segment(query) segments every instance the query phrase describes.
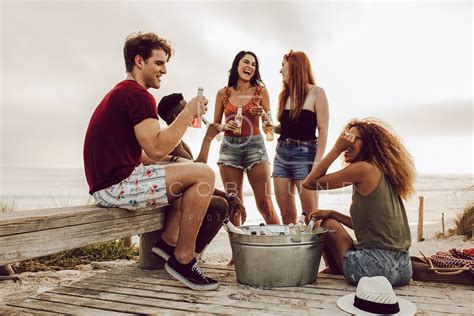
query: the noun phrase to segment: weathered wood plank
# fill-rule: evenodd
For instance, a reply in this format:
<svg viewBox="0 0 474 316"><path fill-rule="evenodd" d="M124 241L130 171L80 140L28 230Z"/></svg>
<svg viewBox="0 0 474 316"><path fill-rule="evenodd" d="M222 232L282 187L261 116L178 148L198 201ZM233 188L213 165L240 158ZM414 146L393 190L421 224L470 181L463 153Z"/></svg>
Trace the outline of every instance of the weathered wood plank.
<svg viewBox="0 0 474 316"><path fill-rule="evenodd" d="M77 313L74 306L111 311L135 313L189 313L256 314L285 314L320 315L324 314L339 315L347 315L335 305L338 298L349 293L354 293L356 288L350 285L340 276L320 274L317 283L300 287L276 288L266 289L247 286L236 283L235 271L227 267L203 265L203 269L210 276L218 279L222 283L217 291L194 291L187 288L162 270L142 270L132 266L116 269L39 295L35 298L43 304L53 303L67 306L64 312ZM394 289L398 296L407 298L417 305L419 315L444 315L448 314L465 315L472 314L473 307L472 300L473 286L440 285L436 283L414 282L410 285ZM27 306L16 306L16 308L23 308L28 312Z"/></svg>
<svg viewBox="0 0 474 316"><path fill-rule="evenodd" d="M474 290L474 286L470 285L460 285L441 283L429 282L411 281L409 285L395 288L395 290L405 295L430 295L430 293L436 297L445 298L447 293L454 291L457 293L472 293ZM315 284L304 285L303 287L320 287L319 281L324 281L324 284L337 284L338 288L350 289L355 289L355 286L348 284L343 276L339 275L334 275L323 273L319 273ZM224 269L219 269L219 266L207 265L202 265L205 271L218 278L222 276L227 277L235 276L235 270L224 266ZM122 267L125 269L133 269L133 267ZM436 289L436 291L432 291L432 289Z"/></svg>
<svg viewBox="0 0 474 316"><path fill-rule="evenodd" d="M16 262L41 256L56 253L65 250L72 249L96 243L104 242L129 236L161 229L163 225L165 215L162 211L149 214L145 214L111 220L57 228L16 235L11 235L0 237L0 265Z"/></svg>
<svg viewBox="0 0 474 316"><path fill-rule="evenodd" d="M294 298L296 297L311 300L321 300L325 301L330 300L334 302L341 296L355 291L355 287L350 285L343 279L339 280L331 278L320 277L318 283L314 285L308 285L303 287L287 288L260 289L236 284L235 279L230 270L217 270L213 271L204 265L204 269L210 276L219 280L223 286L230 285L240 292L244 289L252 292L252 295L263 295L260 291L266 291L270 295L279 297ZM472 310L472 288L468 286L463 286L459 289L454 285L450 285L445 289L439 290L436 283L430 283L432 286L425 287L419 284L395 288L395 292L400 296L410 300L416 304L421 303L427 311L438 312L464 313L468 310ZM126 271L116 275L108 273L101 276L98 278L110 278L113 283L118 279L130 282L146 282L149 284L158 284L164 286L168 286L173 285L175 281L164 271L141 271L137 269L131 269L127 266Z"/></svg>
<svg viewBox="0 0 474 316"><path fill-rule="evenodd" d="M116 219L140 216L147 214L152 214L163 213L166 208L162 208L136 211L133 212L122 209L114 208L103 208L95 205L89 206L77 206L37 210L12 212L0 214L0 236L4 236L29 232L44 230L90 223L107 221Z"/></svg>
<svg viewBox="0 0 474 316"><path fill-rule="evenodd" d="M263 297L261 301L265 301L267 297L276 297L280 300L290 300L294 299L302 301L310 301L317 302L316 307L311 304L303 303L314 308L319 308L329 310L333 309L337 311L337 306L333 304L339 297L346 294L353 293L353 291L348 292L339 291L331 296L328 292L323 290L322 294L318 294L311 290L306 289L303 293L300 288L284 288L277 291L269 289L256 288L238 284L234 282L222 283L217 291L213 291L212 295L219 297L229 292L249 297L254 296ZM161 271L153 271L154 276L150 278L150 276L140 277L135 274L110 275L110 274L98 276L95 280L89 279L86 282L106 283L113 284L120 280L125 281L143 288L151 287L155 285L163 287L163 291L170 292L174 292L178 291L182 293L189 291L194 292L183 287L181 283ZM211 295L204 293L199 293L199 295ZM135 287L133 285L129 287Z"/></svg>
<svg viewBox="0 0 474 316"><path fill-rule="evenodd" d="M73 288L89 289L104 292L128 295L133 295L145 297L162 299L172 301L186 301L190 303L213 304L224 306L238 307L243 308L269 311L272 312L286 312L289 308L296 313L308 311L310 307L318 308L322 302L317 300L306 301L299 298L293 298L285 299L268 296L250 295L249 291L240 291L236 293L235 288L227 287L220 287L217 292L203 294L187 289L172 287L148 286L139 287L130 282L124 282L117 281L113 282L96 283L86 282L81 282L66 287Z"/></svg>
<svg viewBox="0 0 474 316"><path fill-rule="evenodd" d="M50 316L53 315L62 315L59 313L57 313L49 311L44 311L37 309L33 309L18 307L8 306L8 308L6 307L0 306L0 315L10 316L15 315L23 315L21 316L28 315Z"/></svg>
<svg viewBox="0 0 474 316"><path fill-rule="evenodd" d="M337 310L335 303L339 297L355 292L355 288L345 291L337 288L317 287L303 289L301 288L284 288L264 289L251 287L229 283L225 283L230 285L221 284L218 291L214 295L219 298L223 295L231 295L228 293L233 293L238 297L252 297L261 302L271 303L282 302L286 302L290 304L292 310L299 305L313 309ZM123 283L114 279L108 279L101 276L93 281L99 284L115 285L121 287L127 286L131 288L155 289L165 292L180 292L185 293L188 291L192 291L185 288L179 288L180 285L178 281L172 280L137 278L136 276L126 277L122 277ZM470 303L461 304L456 301L452 302L448 301L444 298L433 299L420 296L416 298L403 295L398 295L410 300L416 304L422 303L427 311L449 312L462 313L472 308ZM254 299L246 299L251 303ZM149 282L140 282L145 279ZM307 302L315 302L313 304ZM200 293L199 295L205 295Z"/></svg>
<svg viewBox="0 0 474 316"><path fill-rule="evenodd" d="M434 309L434 305L442 306L444 311L449 306L455 307L459 305L470 306L472 301L473 286L465 285L448 285L440 288L437 283L431 283L415 282L411 285L395 288L396 294L409 299L415 302L431 303ZM349 291L355 291L355 287L347 283L342 277L337 279L333 278L325 278L322 273L318 278L316 284L310 284L299 288L315 289L315 293L322 290L328 293L332 292L337 295L345 295L340 290ZM223 282L235 282L233 271L225 270L209 269L206 265L206 271L212 277ZM274 288L273 291L285 291L289 290L293 291L293 288Z"/></svg>
<svg viewBox="0 0 474 316"><path fill-rule="evenodd" d="M175 280L166 271L162 270L146 271L142 271L132 267L126 267L119 270L110 271L103 276L111 278L132 277L134 278L141 277L152 281L157 280ZM305 291L305 287L315 287L320 288L329 287L330 289L331 284L337 286L337 289L345 291L354 291L355 287L342 280L337 280L320 278L316 284L317 285L309 285L302 287L291 287L273 288L274 290L278 289L284 291L296 289L299 291ZM204 264L203 269L210 277L218 279L222 284L235 284L239 286L245 287L247 286L236 283L235 272L231 271L220 272L209 269Z"/></svg>
<svg viewBox="0 0 474 316"><path fill-rule="evenodd" d="M102 301L117 302L126 302L129 304L133 304L137 306L146 307L164 308L184 312L199 312L208 313L231 314L246 312L248 308L243 308L213 304L202 304L194 302L191 303L187 301L172 301L165 299L147 297L131 295L127 295L96 291L88 289L72 288L61 288L49 291L46 293L56 294L69 295L83 299L98 299ZM261 310L257 309L259 313L268 314L265 310Z"/></svg>
<svg viewBox="0 0 474 316"><path fill-rule="evenodd" d="M318 286L313 286L305 288L285 288L263 289L235 285L233 286L221 285L215 295L221 299L231 293L237 293L243 297L255 297L258 301L272 303L275 297L277 301L282 301L289 300L287 303L298 306L298 300L318 302L316 307L306 304L306 307L317 308L322 308L328 310L337 308L335 304L338 298L344 295L355 291L355 287L350 287L348 292L337 288L337 284L331 285L336 288L318 288ZM461 299L454 294L452 300L447 300L446 297L440 296L436 298L421 295L415 296L408 296L397 293L400 297L405 297L421 307L426 311L433 312L444 313L448 312L457 314L464 313L472 309L472 305L469 300ZM163 277L168 277L161 272L152 274L160 274L160 279L155 278L138 278L134 274L128 277L122 276L122 282L115 279L100 278L93 281L97 283L104 283L112 286L115 284L120 287L127 286L131 288L155 289L165 292L174 292L178 291L182 293L194 293L190 290L177 288L170 286L177 281L171 280L165 285L158 285L153 283L161 283ZM436 288L430 288L431 294L436 293ZM139 283L143 279L148 281L148 283ZM472 292L465 295L472 296ZM252 298L248 300L252 303ZM291 299L296 299L296 301L291 301ZM425 289L429 295L428 289ZM416 292L416 289L412 291Z"/></svg>
<svg viewBox="0 0 474 316"><path fill-rule="evenodd" d="M282 312L292 310L298 312L310 309L319 309L324 308L328 310L332 309L337 310L336 306L331 304L327 304L327 296L324 296L324 302L321 298L314 295L299 295L299 293L287 292L275 292L271 290L256 289L248 287L241 287L225 285L221 285L217 291L197 293L189 289L176 286L136 282L133 280L120 281L107 279L99 279L92 282L80 282L70 286L85 288L97 286L104 290L113 289L109 291L116 291L118 287L121 289L117 291L128 291L140 293L140 290L157 292L154 295L165 298L172 299L176 299L175 295L182 296L180 295L190 296L202 302L214 301L218 304L234 306L256 306L263 305L268 311L278 311ZM284 308L271 305L285 305ZM335 299L340 296L334 296ZM115 283L116 288L113 287Z"/></svg>
<svg viewBox="0 0 474 316"><path fill-rule="evenodd" d="M80 307L95 309L97 311L92 315L101 315L106 312L116 312L127 313L142 314L175 313L176 311L172 309L168 309L166 306L162 307L156 307L145 304L132 304L126 300L106 300L95 297L83 297L75 295L68 295L47 292L39 294L39 295L35 298L44 302L55 302L69 305L70 307L66 313L73 314L77 314L76 309Z"/></svg>
<svg viewBox="0 0 474 316"><path fill-rule="evenodd" d="M156 255L151 251L153 247L156 243L161 237L163 231L151 231L153 232L148 232L140 235L139 251L140 255L138 264L139 268L144 269L150 270L157 269L163 269L165 264L165 260L160 257Z"/></svg>
<svg viewBox="0 0 474 316"><path fill-rule="evenodd" d="M93 315L127 315L127 313L123 313L116 311L111 311L100 309L91 308L83 306L76 305L72 305L65 302L59 302L45 301L40 299L32 298L24 301L8 304L8 307L10 307L10 311L15 311L16 308L21 308L27 311L31 311L35 315L42 313L49 314L47 313L56 314L79 314L86 315L84 314Z"/></svg>

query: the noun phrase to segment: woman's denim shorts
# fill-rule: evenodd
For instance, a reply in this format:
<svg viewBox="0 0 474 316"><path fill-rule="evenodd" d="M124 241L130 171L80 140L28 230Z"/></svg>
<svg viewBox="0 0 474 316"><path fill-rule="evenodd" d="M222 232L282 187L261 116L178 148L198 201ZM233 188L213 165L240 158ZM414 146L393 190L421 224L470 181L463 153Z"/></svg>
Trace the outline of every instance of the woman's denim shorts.
<svg viewBox="0 0 474 316"><path fill-rule="evenodd" d="M272 177L276 177L289 178L293 180L304 180L310 172L312 168L316 153L317 146L316 144L316 140L312 141L301 141L289 139L278 140L274 162Z"/></svg>
<svg viewBox="0 0 474 316"><path fill-rule="evenodd" d="M264 162L268 162L268 157L265 146L264 140L262 135L252 135L254 136L242 137L225 136L222 142L217 163L218 165L222 165L237 168L247 172L256 164Z"/></svg>
<svg viewBox="0 0 474 316"><path fill-rule="evenodd" d="M394 251L378 249L363 249L359 250L350 250L346 252L343 261L343 270L345 278L352 284L356 285L362 277L366 276L370 277L375 276L385 276L393 286L400 286L408 284L412 276L412 267L409 254L407 251Z"/></svg>

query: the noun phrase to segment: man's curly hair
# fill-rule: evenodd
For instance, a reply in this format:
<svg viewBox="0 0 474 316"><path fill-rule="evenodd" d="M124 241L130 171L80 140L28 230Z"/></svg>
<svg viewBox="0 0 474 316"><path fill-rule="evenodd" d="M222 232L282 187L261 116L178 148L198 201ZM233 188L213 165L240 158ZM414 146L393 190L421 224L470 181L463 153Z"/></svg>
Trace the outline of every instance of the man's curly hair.
<svg viewBox="0 0 474 316"><path fill-rule="evenodd" d="M366 118L362 119L353 119L347 123L343 130L348 131L351 127L356 127L362 138L363 145L357 161L364 161L376 164L388 179L392 187L399 196L406 200L415 191L414 186L414 182L416 174L413 158L391 127L383 121L376 118Z"/></svg>

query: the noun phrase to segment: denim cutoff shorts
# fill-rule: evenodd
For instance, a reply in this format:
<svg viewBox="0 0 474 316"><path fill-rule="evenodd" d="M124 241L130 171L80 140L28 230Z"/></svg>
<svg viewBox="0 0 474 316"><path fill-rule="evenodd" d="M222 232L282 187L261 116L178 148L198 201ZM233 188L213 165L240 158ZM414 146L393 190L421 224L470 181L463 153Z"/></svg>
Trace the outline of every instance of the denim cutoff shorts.
<svg viewBox="0 0 474 316"><path fill-rule="evenodd" d="M274 162L272 177L276 177L289 178L293 180L304 180L310 172L312 168L316 153L317 146L316 141L300 141L289 139L278 140Z"/></svg>
<svg viewBox="0 0 474 316"><path fill-rule="evenodd" d="M346 252L343 258L343 272L346 279L353 285L357 285L360 279L365 276L369 277L376 276L385 276L393 286L400 286L408 284L412 276L412 267L409 254L407 251L394 251L379 249L363 249L359 250L350 250Z"/></svg>
<svg viewBox="0 0 474 316"><path fill-rule="evenodd" d="M243 170L244 172L248 171L256 164L264 162L268 162L268 158L263 137L262 135L252 135L254 136L241 137L224 136L221 146L218 159L217 164L236 168Z"/></svg>

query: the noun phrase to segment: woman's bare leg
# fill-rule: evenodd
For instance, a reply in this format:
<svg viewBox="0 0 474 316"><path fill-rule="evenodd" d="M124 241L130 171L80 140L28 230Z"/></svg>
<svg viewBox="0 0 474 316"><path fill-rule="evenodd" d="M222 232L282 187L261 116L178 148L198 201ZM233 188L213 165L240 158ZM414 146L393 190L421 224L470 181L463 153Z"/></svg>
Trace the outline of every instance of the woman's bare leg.
<svg viewBox="0 0 474 316"><path fill-rule="evenodd" d="M291 223L296 224L297 220L297 210L295 202L296 188L294 182L289 178L274 177L273 179L276 199L279 207L282 219L282 223L286 225Z"/></svg>
<svg viewBox="0 0 474 316"><path fill-rule="evenodd" d="M295 183L298 190L301 204L302 208L302 211L308 214L313 211L318 210L318 191L311 190L305 189L302 185L302 184L304 180L296 180Z"/></svg>
<svg viewBox="0 0 474 316"><path fill-rule="evenodd" d="M267 224L280 224L280 221L275 211L272 201L271 196L271 192L270 171L269 164L265 162L256 164L247 172L248 179L253 190L257 206L258 209Z"/></svg>
<svg viewBox="0 0 474 316"><path fill-rule="evenodd" d="M225 188L225 192L228 194L233 193L237 195L243 203L243 170L237 168L221 165L219 166L221 178ZM239 226L241 225L241 219L240 214L236 214L235 218L230 218L230 220L234 225Z"/></svg>
<svg viewBox="0 0 474 316"><path fill-rule="evenodd" d="M343 264L343 258L346 252L351 249L354 249L353 240L344 228L341 223L336 220L332 218L328 218L321 222L321 226L330 229L335 230L335 232L330 232L326 233L325 240L325 245L324 250L328 260L326 262L329 266L332 272L339 274L343 274L342 262Z"/></svg>

